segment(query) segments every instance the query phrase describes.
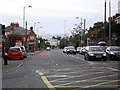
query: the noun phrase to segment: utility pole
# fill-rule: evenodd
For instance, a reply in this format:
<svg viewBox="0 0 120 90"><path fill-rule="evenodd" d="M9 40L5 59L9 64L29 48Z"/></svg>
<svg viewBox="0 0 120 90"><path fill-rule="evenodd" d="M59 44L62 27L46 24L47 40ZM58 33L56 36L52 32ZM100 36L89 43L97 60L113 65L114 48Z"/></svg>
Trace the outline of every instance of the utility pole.
<svg viewBox="0 0 120 90"><path fill-rule="evenodd" d="M107 24L106 17L106 0L105 0L104 13L104 35L103 37L106 41L106 22Z"/></svg>
<svg viewBox="0 0 120 90"><path fill-rule="evenodd" d="M81 48L82 46L82 36L83 32L82 29L83 31L82 26L83 22L82 21L82 17L81 19L81 23L80 21L81 29L80 35L81 41L80 40L81 44Z"/></svg>
<svg viewBox="0 0 120 90"><path fill-rule="evenodd" d="M26 38L26 41L25 39L26 43L25 46L26 44L26 50L28 50L27 47L27 36L28 38L27 33L27 20L26 23L26 36L25 34Z"/></svg>
<svg viewBox="0 0 120 90"><path fill-rule="evenodd" d="M111 1L109 0L109 46L111 46Z"/></svg>
<svg viewBox="0 0 120 90"><path fill-rule="evenodd" d="M86 19L84 19L84 25L83 36L85 35L86 27ZM84 43L83 41L83 47L84 45L85 41Z"/></svg>

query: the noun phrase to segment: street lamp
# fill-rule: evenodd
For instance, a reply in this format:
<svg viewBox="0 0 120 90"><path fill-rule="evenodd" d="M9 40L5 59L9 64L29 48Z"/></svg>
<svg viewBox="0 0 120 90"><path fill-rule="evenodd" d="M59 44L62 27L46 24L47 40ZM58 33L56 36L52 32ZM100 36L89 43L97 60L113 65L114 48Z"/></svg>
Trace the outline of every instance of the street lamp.
<svg viewBox="0 0 120 90"><path fill-rule="evenodd" d="M25 8L32 8L32 6L26 6L28 7L23 7L23 29L25 26Z"/></svg>

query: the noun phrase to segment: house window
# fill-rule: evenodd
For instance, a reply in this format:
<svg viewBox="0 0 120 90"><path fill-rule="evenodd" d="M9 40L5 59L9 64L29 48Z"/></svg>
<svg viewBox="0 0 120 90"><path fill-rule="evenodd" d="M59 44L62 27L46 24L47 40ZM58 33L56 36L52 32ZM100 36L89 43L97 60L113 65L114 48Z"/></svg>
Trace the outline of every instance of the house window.
<svg viewBox="0 0 120 90"><path fill-rule="evenodd" d="M34 36L30 36L30 40L34 40Z"/></svg>
<svg viewBox="0 0 120 90"><path fill-rule="evenodd" d="M24 37L24 41L26 41L26 37Z"/></svg>

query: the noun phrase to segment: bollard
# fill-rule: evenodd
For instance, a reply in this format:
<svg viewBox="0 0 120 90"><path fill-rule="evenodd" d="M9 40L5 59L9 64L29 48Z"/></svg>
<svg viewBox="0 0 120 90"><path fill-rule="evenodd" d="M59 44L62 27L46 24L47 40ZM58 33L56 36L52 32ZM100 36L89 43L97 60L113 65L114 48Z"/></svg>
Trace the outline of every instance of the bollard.
<svg viewBox="0 0 120 90"><path fill-rule="evenodd" d="M4 63L4 65L8 65L8 60L7 53L5 53L3 57Z"/></svg>

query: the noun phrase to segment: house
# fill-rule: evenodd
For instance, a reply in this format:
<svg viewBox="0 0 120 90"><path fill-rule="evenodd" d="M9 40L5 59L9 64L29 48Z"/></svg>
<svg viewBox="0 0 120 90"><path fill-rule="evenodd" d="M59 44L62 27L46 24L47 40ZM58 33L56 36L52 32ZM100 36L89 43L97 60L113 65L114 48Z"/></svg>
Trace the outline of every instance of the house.
<svg viewBox="0 0 120 90"><path fill-rule="evenodd" d="M37 40L37 36L33 30L33 26L32 28L31 26L29 30L24 28L18 25L20 24L16 23L11 23L10 26L8 26L5 28L6 36L10 34L16 34L22 37L22 45L24 45L27 49L28 51L32 51L37 50L38 46Z"/></svg>

